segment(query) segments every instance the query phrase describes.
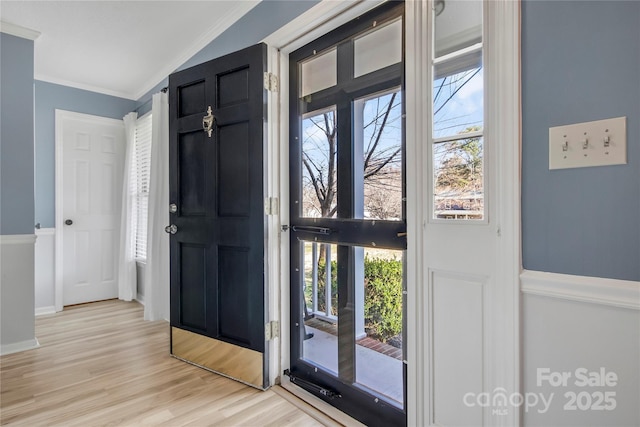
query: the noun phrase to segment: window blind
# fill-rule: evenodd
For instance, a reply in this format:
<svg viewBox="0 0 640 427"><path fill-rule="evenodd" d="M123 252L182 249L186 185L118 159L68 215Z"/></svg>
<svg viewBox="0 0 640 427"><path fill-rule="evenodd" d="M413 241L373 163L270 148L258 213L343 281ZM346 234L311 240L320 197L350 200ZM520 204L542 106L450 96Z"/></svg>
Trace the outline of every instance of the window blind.
<svg viewBox="0 0 640 427"><path fill-rule="evenodd" d="M147 252L147 228L151 151L152 123L151 114L149 113L138 119L136 124L135 139L135 148L133 154L131 188L132 203L131 204L133 210L132 215L133 243L135 246L135 258L139 261L145 261Z"/></svg>

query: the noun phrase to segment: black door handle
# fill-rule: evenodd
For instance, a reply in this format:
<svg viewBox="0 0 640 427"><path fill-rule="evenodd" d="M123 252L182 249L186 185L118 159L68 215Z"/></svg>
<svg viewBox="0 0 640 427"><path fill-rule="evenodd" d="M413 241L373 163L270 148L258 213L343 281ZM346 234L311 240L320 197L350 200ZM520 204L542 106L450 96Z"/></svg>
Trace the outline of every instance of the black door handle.
<svg viewBox="0 0 640 427"><path fill-rule="evenodd" d="M68 220L65 220L65 224L68 225L72 225L73 223L74 222L70 219L66 219Z"/></svg>
<svg viewBox="0 0 640 427"><path fill-rule="evenodd" d="M329 228L324 227L306 226L293 226L292 225L291 230L295 232L305 232L315 234L326 235L330 235L333 231Z"/></svg>

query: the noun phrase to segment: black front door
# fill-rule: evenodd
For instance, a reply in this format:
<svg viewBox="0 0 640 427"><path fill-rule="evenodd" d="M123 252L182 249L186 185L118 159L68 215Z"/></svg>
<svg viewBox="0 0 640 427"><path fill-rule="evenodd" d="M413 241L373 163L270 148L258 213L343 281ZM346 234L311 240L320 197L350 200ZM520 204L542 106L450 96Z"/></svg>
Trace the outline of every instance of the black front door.
<svg viewBox="0 0 640 427"><path fill-rule="evenodd" d="M266 115L266 97L263 85L263 74L266 69L266 45L260 44L173 74L169 77L170 121L170 183L171 239L171 353L177 357L260 388L268 387L267 363L265 351L264 216L263 201L264 193L263 132Z"/></svg>

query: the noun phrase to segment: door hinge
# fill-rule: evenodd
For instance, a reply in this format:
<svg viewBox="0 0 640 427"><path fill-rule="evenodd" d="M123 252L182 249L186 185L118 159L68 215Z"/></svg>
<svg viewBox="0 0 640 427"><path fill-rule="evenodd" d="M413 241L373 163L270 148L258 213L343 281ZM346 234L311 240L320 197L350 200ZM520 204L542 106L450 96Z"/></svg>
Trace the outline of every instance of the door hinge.
<svg viewBox="0 0 640 427"><path fill-rule="evenodd" d="M268 215L278 215L279 211L279 201L277 197L269 197L265 198L265 214Z"/></svg>
<svg viewBox="0 0 640 427"><path fill-rule="evenodd" d="M271 321L265 324L265 340L268 341L276 338L279 337L280 329L279 321Z"/></svg>
<svg viewBox="0 0 640 427"><path fill-rule="evenodd" d="M264 72L263 76L264 82L264 88L269 91L274 92L278 92L279 88L279 81L278 76L272 73L268 72Z"/></svg>

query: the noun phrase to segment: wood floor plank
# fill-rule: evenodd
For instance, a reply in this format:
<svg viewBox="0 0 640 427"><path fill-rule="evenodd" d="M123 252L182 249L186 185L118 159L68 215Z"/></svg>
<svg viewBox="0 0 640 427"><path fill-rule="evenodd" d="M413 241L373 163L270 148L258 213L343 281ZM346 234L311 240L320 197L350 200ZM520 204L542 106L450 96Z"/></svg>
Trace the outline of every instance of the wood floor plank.
<svg viewBox="0 0 640 427"><path fill-rule="evenodd" d="M0 357L0 425L31 426L133 426L137 425L192 426L311 426L336 425L318 421L313 408L308 411L271 390L260 391L170 357L169 352L169 325L165 322L147 322L143 320L142 306L134 302L105 301L66 308L63 312L36 318L36 332L41 348Z"/></svg>

